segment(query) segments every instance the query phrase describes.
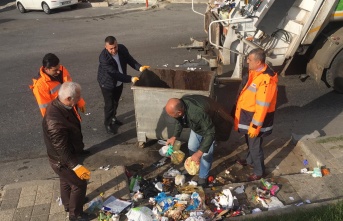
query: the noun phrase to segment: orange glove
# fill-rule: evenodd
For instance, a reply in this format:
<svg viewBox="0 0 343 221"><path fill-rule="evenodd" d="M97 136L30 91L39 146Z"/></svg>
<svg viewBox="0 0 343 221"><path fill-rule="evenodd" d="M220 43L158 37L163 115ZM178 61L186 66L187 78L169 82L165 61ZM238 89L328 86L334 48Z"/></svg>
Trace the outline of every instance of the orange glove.
<svg viewBox="0 0 343 221"><path fill-rule="evenodd" d="M81 180L89 180L90 178L90 171L82 165L78 164L77 166L73 168L73 170L76 174Z"/></svg>
<svg viewBox="0 0 343 221"><path fill-rule="evenodd" d="M259 129L258 131L257 126L253 125L252 124L249 128L248 132L248 136L251 138L254 138L258 136L259 132Z"/></svg>
<svg viewBox="0 0 343 221"><path fill-rule="evenodd" d="M132 83L134 83L138 81L140 79L137 77L132 77L131 79Z"/></svg>
<svg viewBox="0 0 343 221"><path fill-rule="evenodd" d="M143 71L150 68L150 66L141 66L139 69L140 72L144 72Z"/></svg>
<svg viewBox="0 0 343 221"><path fill-rule="evenodd" d="M83 113L87 112L86 111L86 105L85 105L81 107L79 107L79 110Z"/></svg>

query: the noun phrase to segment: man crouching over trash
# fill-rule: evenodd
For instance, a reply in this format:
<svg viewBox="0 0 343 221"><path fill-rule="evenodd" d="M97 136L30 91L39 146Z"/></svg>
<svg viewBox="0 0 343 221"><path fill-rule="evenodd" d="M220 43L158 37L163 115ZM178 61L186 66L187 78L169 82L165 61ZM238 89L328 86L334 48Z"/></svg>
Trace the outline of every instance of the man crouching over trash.
<svg viewBox="0 0 343 221"><path fill-rule="evenodd" d="M174 98L169 99L166 105L165 109L168 115L176 119L177 121L174 132L172 137L167 140L167 145L169 144L173 145L177 137L179 137L183 128L190 128L191 130L188 145L189 152L191 156L191 160L200 165L198 184L204 187L207 186L207 178L213 162L213 153L215 145L215 141L224 141L228 140L233 121L232 118L226 110L221 105L210 98L200 95L187 95L189 96L184 96L180 99Z"/></svg>
<svg viewBox="0 0 343 221"><path fill-rule="evenodd" d="M78 161L75 150L84 148L83 137L81 132L80 117L74 107L80 99L81 95L81 89L80 85L74 82L65 82L62 85L58 93L58 97L50 103L48 107L42 123L44 140L46 145L49 162L53 170L60 177L60 188L62 203L64 206L66 212L69 212L69 220L72 221L85 219L86 214L83 214L83 206L85 199L87 186L87 182L90 178L90 171L78 163Z"/></svg>

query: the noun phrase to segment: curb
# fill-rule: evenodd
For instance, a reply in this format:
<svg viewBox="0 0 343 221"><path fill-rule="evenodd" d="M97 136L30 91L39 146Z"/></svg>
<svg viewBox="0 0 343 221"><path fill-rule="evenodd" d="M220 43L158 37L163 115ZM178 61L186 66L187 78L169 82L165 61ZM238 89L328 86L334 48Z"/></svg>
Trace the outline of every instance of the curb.
<svg viewBox="0 0 343 221"><path fill-rule="evenodd" d="M10 2L12 3L9 3L3 6L0 6L0 12L8 11L16 8L15 2Z"/></svg>

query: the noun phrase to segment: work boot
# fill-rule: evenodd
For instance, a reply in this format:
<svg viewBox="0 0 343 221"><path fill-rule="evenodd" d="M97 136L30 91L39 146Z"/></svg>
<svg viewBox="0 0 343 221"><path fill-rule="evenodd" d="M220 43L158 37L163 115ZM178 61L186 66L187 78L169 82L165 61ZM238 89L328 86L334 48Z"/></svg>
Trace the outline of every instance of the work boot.
<svg viewBox="0 0 343 221"><path fill-rule="evenodd" d="M120 121L116 118L112 118L112 124L114 125L115 124L119 126L123 125L123 122Z"/></svg>
<svg viewBox="0 0 343 221"><path fill-rule="evenodd" d="M108 134L112 134L112 135L116 134L116 132L113 128L112 125L108 125L107 127L106 125L106 130Z"/></svg>

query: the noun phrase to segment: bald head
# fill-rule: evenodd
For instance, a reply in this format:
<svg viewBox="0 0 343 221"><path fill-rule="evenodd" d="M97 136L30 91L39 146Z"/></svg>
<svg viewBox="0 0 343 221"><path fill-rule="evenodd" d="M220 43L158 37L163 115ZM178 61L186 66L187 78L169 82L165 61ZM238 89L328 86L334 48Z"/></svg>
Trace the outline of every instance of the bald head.
<svg viewBox="0 0 343 221"><path fill-rule="evenodd" d="M167 103L165 108L168 115L174 118L178 118L184 115L184 106L181 100L177 98L170 98Z"/></svg>

